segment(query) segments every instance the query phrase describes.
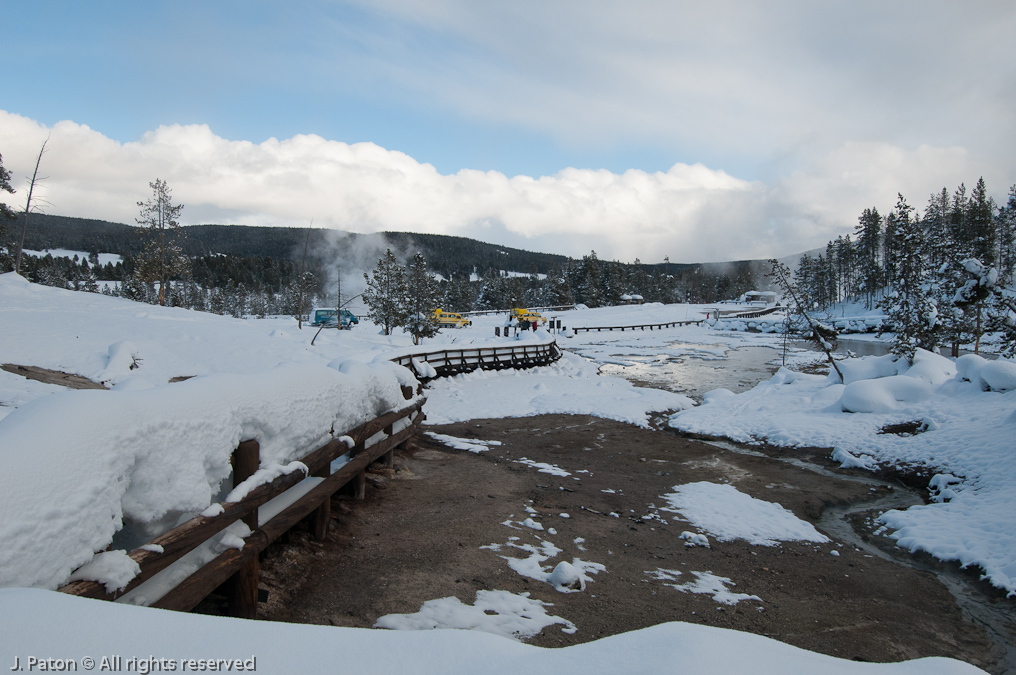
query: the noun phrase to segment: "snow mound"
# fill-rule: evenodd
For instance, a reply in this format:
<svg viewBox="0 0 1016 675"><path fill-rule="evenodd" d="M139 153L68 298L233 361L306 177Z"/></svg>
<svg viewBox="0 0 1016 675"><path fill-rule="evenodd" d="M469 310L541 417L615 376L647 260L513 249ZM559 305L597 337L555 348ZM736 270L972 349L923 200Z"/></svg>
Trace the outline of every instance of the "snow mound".
<svg viewBox="0 0 1016 675"><path fill-rule="evenodd" d="M559 589L585 590L585 575L577 568L572 564L565 561L560 561L548 577L547 581Z"/></svg>
<svg viewBox="0 0 1016 675"><path fill-rule="evenodd" d="M419 377L429 379L437 377L437 372L430 363L423 359L413 358L411 361L413 369Z"/></svg>
<svg viewBox="0 0 1016 675"><path fill-rule="evenodd" d="M974 354L970 354L959 357L956 362L957 377L962 380L969 381L980 386L982 391L996 391L1000 392L1016 390L1016 362L1005 359L991 361Z"/></svg>
<svg viewBox="0 0 1016 675"><path fill-rule="evenodd" d="M123 588L141 572L140 566L124 550L113 550L97 554L87 563L74 572L69 581L84 580L96 581L104 584L107 592L112 593Z"/></svg>
<svg viewBox="0 0 1016 675"><path fill-rule="evenodd" d="M932 393L931 385L923 380L903 375L896 375L877 379L855 381L846 385L841 394L840 403L844 411L858 413L888 413L900 407L898 403L911 403L927 399Z"/></svg>
<svg viewBox="0 0 1016 675"><path fill-rule="evenodd" d="M957 367L949 358L921 349L915 351L914 361L912 365L892 354L876 357L852 358L836 362L843 375L842 384L849 385L855 382L889 377L906 374L911 377L921 379L934 386L940 385L956 375ZM830 373L830 381L840 382L834 371Z"/></svg>
<svg viewBox="0 0 1016 675"><path fill-rule="evenodd" d="M132 371L139 368L142 361L137 345L128 341L120 341L109 346L107 363L106 367L93 374L90 379L97 382L114 384L130 376Z"/></svg>
<svg viewBox="0 0 1016 675"><path fill-rule="evenodd" d="M955 659L927 658L888 664L860 663L812 652L759 635L696 624L673 622L558 649L540 648L476 630L394 631L265 622L162 611L79 598L36 589L0 589L0 660L13 665L15 655L37 655L134 654L175 655L186 644L185 656L197 655L207 659L256 658L257 673L320 673L336 671L336 655L341 655L343 672L410 673L417 675L505 675L523 673L552 673L559 675L675 672L675 664L688 673L751 675L821 673L825 675L972 675L984 671ZM54 617L75 629L54 631Z"/></svg>
<svg viewBox="0 0 1016 675"><path fill-rule="evenodd" d="M706 548L710 548L708 537L702 534L688 531L683 531L680 536L681 540L685 540L685 546L690 547L701 546Z"/></svg>

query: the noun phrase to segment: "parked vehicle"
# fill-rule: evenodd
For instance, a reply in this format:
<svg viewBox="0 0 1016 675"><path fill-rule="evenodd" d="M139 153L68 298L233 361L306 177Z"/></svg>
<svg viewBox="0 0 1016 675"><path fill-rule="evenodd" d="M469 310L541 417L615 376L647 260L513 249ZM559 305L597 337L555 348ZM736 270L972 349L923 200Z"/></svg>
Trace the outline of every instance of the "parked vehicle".
<svg viewBox="0 0 1016 675"><path fill-rule="evenodd" d="M312 325L330 327L344 329L349 329L354 325L359 323L358 317L346 309L320 308L312 311Z"/></svg>
<svg viewBox="0 0 1016 675"><path fill-rule="evenodd" d="M542 324L546 324L546 318L537 312L523 308L513 308L511 311L511 320L518 323L527 323L531 325L534 321Z"/></svg>
<svg viewBox="0 0 1016 675"><path fill-rule="evenodd" d="M431 314L439 326L444 327L448 327L461 328L467 326L471 326L471 321L458 313L447 312L441 309L434 309Z"/></svg>

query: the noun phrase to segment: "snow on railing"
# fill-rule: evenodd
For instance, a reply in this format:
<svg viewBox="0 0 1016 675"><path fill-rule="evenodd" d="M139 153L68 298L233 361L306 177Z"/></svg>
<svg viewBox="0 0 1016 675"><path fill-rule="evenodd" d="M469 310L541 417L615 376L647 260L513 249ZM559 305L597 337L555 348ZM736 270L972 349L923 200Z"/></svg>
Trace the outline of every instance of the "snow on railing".
<svg viewBox="0 0 1016 675"><path fill-rule="evenodd" d="M100 599L125 601L159 608L189 611L224 582L232 580L229 587L231 613L252 619L256 615L257 599L258 556L269 544L313 512L315 538L324 539L330 518L330 497L340 489L349 486L355 498L364 498L365 468L379 459L391 467L395 449L416 435L425 417L421 409L426 400L419 396L411 405L382 415L342 434L334 433L334 439L293 463L299 470L258 478L261 448L256 440L242 441L233 453L233 500L214 504L200 514L132 551L128 556L138 571L119 588L108 589L103 582L87 580L74 581L58 589L69 594ZM410 385L401 387L404 399L412 400L415 393ZM203 553L205 558L196 563L192 558ZM300 495L295 499L288 498L287 493Z"/></svg>

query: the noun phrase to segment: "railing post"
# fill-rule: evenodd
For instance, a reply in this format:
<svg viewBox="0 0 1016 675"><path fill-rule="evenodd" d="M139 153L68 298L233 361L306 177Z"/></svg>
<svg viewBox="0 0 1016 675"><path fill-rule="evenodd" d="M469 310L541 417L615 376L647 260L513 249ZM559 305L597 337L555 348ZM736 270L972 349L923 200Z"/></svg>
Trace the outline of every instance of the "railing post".
<svg viewBox="0 0 1016 675"><path fill-rule="evenodd" d="M241 618L255 619L257 615L257 607L259 563L256 555L230 578L227 585L229 606L232 615ZM260 466L259 443L254 440L241 442L233 454L232 462L234 487L254 474ZM252 531L258 531L258 510L256 507L242 519Z"/></svg>
<svg viewBox="0 0 1016 675"><path fill-rule="evenodd" d="M318 541L322 541L326 539L331 516L331 498L327 497L315 511L313 525L313 532L314 538ZM328 478L331 474L330 462L326 464L313 473L314 477Z"/></svg>
<svg viewBox="0 0 1016 675"><path fill-rule="evenodd" d="M365 499L366 475L366 471L360 471L352 481L348 484L350 492L354 499L359 500Z"/></svg>

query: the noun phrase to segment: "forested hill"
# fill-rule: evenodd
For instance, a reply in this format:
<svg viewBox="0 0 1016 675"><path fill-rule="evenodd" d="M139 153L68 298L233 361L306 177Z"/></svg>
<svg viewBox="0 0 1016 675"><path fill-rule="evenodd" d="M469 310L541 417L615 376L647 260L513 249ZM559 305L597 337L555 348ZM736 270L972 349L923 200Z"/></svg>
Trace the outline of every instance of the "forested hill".
<svg viewBox="0 0 1016 675"><path fill-rule="evenodd" d="M319 260L333 249L354 249L372 252L387 246L400 255L422 252L431 270L446 277L467 278L474 269L481 274L489 268L518 272L546 274L568 261L565 256L533 252L481 242L473 239L453 236L391 232L373 236L320 229L226 225L196 225L184 228L187 237L180 243L190 257L217 254L245 257L267 257L299 263L306 243L310 258ZM143 251L143 240L130 225L105 221L33 213L25 241L25 248L36 250L57 248L134 256Z"/></svg>
<svg viewBox="0 0 1016 675"><path fill-rule="evenodd" d="M173 288L174 294L189 288L190 296L172 299L178 304L238 314L245 312L244 303L231 307L226 299L253 293L265 301L258 305L278 313L296 311L279 307L300 295L296 280L304 275L303 292L323 299L333 293L338 275L356 284L362 273L373 269L389 247L403 265L418 252L424 254L429 271L444 277L445 307L457 310L584 303L588 305L617 304L623 294L635 294L656 302L712 302L733 298L751 289L768 289L768 265L761 261L695 264L663 263L653 265L615 262L592 251L578 259L511 248L454 236L402 233L356 234L323 229L210 225L182 227L184 237L176 241L186 259L186 273L171 272L169 279L187 283ZM84 252L86 260L32 256L23 266L23 274L32 281L64 287L91 287L95 281L121 281L119 293L144 301L154 288L144 268L145 235L130 225L97 220L37 214L30 220L24 247L31 250L66 249ZM98 252L123 255L123 264L97 267ZM221 299L219 304L198 295L197 289ZM0 272L14 266L0 257ZM523 278L505 272L535 275Z"/></svg>

